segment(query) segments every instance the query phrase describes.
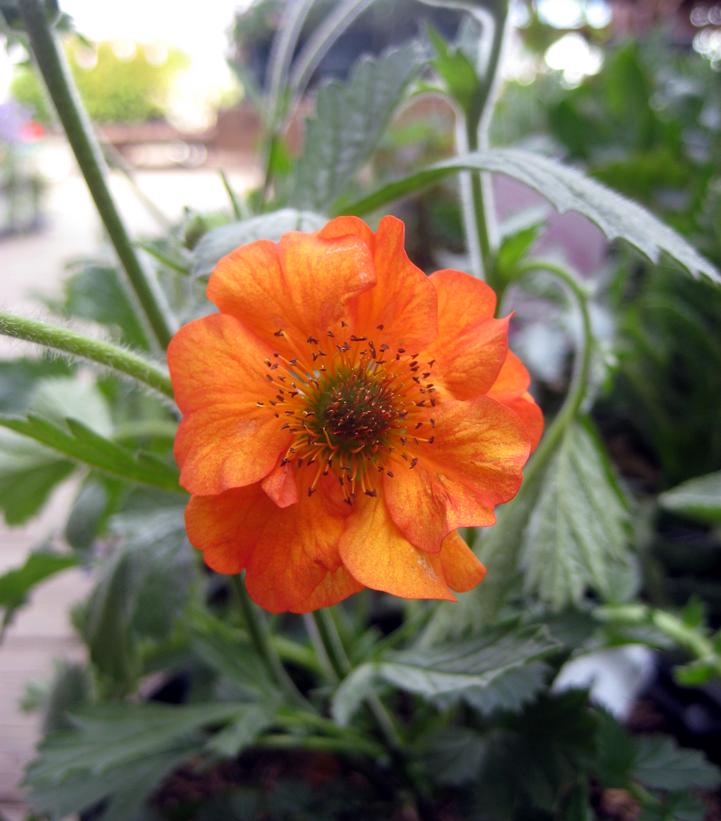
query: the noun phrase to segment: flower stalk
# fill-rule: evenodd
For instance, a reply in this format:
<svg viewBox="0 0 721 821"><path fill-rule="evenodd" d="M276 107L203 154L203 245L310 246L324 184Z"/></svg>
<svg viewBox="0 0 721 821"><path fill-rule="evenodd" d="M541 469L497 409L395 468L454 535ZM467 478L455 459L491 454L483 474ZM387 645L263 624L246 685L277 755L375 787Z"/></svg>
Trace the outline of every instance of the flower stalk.
<svg viewBox="0 0 721 821"><path fill-rule="evenodd" d="M131 288L160 347L164 350L176 329L162 294L142 264L111 194L107 181L106 166L101 150L81 103L64 56L53 33L43 0L19 0L18 8L30 41L34 58L99 214L126 275Z"/></svg>
<svg viewBox="0 0 721 821"><path fill-rule="evenodd" d="M76 357L101 365L141 383L168 398L173 399L173 389L166 371L136 354L107 342L90 338L65 328L54 326L40 321L14 315L0 310L0 334L24 340Z"/></svg>

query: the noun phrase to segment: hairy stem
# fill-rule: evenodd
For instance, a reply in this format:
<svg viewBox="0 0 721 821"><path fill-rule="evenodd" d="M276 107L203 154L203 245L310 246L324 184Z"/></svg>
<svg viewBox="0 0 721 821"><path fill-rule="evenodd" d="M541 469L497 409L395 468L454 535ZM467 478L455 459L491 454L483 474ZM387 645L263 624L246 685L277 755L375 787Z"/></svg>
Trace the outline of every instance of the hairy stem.
<svg viewBox="0 0 721 821"><path fill-rule="evenodd" d="M106 167L100 147L81 104L63 53L54 37L43 0L18 0L18 7L30 41L34 58L99 214L127 277L131 288L159 345L165 349L174 331L174 325L159 289L142 264L110 192L105 171Z"/></svg>
<svg viewBox="0 0 721 821"><path fill-rule="evenodd" d="M86 337L73 331L41 322L0 311L0 334L28 341L98 364L137 381L172 399L173 391L169 377L165 371L138 355L110 343Z"/></svg>

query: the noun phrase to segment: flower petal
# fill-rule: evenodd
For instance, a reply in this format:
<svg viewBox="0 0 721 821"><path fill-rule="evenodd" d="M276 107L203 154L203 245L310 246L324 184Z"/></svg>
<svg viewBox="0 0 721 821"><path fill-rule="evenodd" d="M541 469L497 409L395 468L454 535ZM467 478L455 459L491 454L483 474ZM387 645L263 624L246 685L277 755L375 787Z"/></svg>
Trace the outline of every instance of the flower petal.
<svg viewBox="0 0 721 821"><path fill-rule="evenodd" d="M361 585L343 569L338 552L338 543L346 522L321 493L284 508L278 508L258 484L245 488L237 488L215 496L192 496L186 512L186 526L191 544L203 551L205 563L218 572L235 574L246 568L246 586L251 597L261 606L273 612L304 612L336 603L360 589Z"/></svg>
<svg viewBox="0 0 721 821"><path fill-rule="evenodd" d="M383 492L392 518L405 537L419 549L434 553L439 551L443 540L451 531L464 526L486 526L495 523L494 507L513 498L520 487L523 466L528 458L530 447L516 414L486 396L467 401L461 401L445 398L435 409L435 438L433 444L420 445L414 452L418 460L413 470L408 463L397 459L392 478L384 475Z"/></svg>
<svg viewBox="0 0 721 821"><path fill-rule="evenodd" d="M188 323L175 335L168 348L168 360L176 401L184 416L176 436L174 453L181 470L180 484L191 493L205 495L221 492L231 487L243 486L260 480L272 470L280 453L288 446L289 434L281 429L267 402L273 395L273 389L266 380L264 360L269 351L233 317L217 314ZM260 408L257 402L266 402Z"/></svg>
<svg viewBox="0 0 721 821"><path fill-rule="evenodd" d="M371 252L366 243L352 236L328 239L312 234L293 232L283 236L278 244L263 240L240 247L220 260L212 274L208 286L208 297L224 312L234 315L261 339L276 347L278 343L277 332L283 329L297 348L304 346L307 338L323 333L346 315L348 300L374 285L375 277Z"/></svg>
<svg viewBox="0 0 721 821"><path fill-rule="evenodd" d="M340 543L340 554L344 564L353 576L365 586L406 598L455 600L444 579L440 559L417 549L405 539L391 518L381 497L357 500Z"/></svg>
<svg viewBox="0 0 721 821"><path fill-rule="evenodd" d="M354 302L354 332L372 339L378 348L384 342L416 353L430 344L437 335L437 303L435 291L424 272L410 261L404 247L405 227L402 221L392 216L384 216L375 235L362 220L354 217L341 217L333 220L320 232L320 236L341 236L346 232L358 237L368 244L373 253L377 281L375 287L361 294Z"/></svg>
<svg viewBox="0 0 721 821"><path fill-rule="evenodd" d="M278 507L285 508L300 501L296 479L292 465L288 464L284 465L279 465L262 481L262 486L268 497L274 501Z"/></svg>
<svg viewBox="0 0 721 821"><path fill-rule="evenodd" d="M478 559L458 533L454 531L445 538L442 544L440 555L441 564L444 576L449 587L456 592L465 592L477 586L484 578L487 572L485 567Z"/></svg>
<svg viewBox="0 0 721 821"><path fill-rule="evenodd" d="M467 399L486 393L496 380L507 355L508 347L508 324L510 317L496 320L492 318L495 307L495 294L487 285L462 272L450 270L441 270L429 277L438 294L438 337L424 354L424 358L436 360L444 385L458 398Z"/></svg>
<svg viewBox="0 0 721 821"><path fill-rule="evenodd" d="M537 446L544 430L544 420L541 410L527 389L530 384L530 375L521 360L510 350L495 382L489 391L488 396L500 402L516 413L531 443L532 452Z"/></svg>

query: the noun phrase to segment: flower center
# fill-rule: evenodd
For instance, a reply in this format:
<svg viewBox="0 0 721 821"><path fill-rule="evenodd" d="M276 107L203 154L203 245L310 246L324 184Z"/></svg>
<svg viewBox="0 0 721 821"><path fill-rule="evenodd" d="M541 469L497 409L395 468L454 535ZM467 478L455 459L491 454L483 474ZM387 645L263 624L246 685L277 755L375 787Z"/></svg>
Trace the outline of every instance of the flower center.
<svg viewBox="0 0 721 821"><path fill-rule="evenodd" d="M419 447L433 444L433 409L437 402L430 379L433 362L421 363L417 354L409 354L401 346L393 352L388 344L377 345L367 338L348 334L346 323L341 321L338 328L327 330L328 345L311 336L300 345L281 329L274 335L284 339L284 353L276 352L265 363L268 369L267 378L276 392L273 399L256 403L261 407L269 405L282 428L293 434L293 440L280 463L313 468L307 475L307 493L313 495L321 478L332 472L339 482L346 502L351 505L359 492L375 497L380 476L394 477L393 467L400 462L410 469L416 468Z"/></svg>

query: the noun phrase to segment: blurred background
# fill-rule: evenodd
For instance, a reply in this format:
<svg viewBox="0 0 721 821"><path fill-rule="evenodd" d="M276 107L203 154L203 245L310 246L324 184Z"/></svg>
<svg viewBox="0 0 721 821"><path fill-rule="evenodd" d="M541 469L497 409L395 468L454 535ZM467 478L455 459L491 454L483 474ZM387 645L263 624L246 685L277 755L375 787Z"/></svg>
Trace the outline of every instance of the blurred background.
<svg viewBox="0 0 721 821"><path fill-rule="evenodd" d="M721 262L721 3L686 0L513 0L514 25L493 132L495 144L530 146L585 168L596 178L641 202L683 234L718 266ZM227 196L219 168L239 195L251 192L262 180L263 93L272 42L288 0L215 0L202 6L165 0L100 3L95 0L60 0L65 49L83 100L99 132L112 173L112 187L134 237L150 241L168 229L188 231L200 215L207 222L229 220ZM721 467L721 434L716 411L721 390L721 296L709 285L659 272L648 279L648 265L622 250L609 258L602 235L581 216L554 217L536 245L560 250L578 271L598 278L605 297L594 322L614 349L614 362L600 372L597 420L621 473L634 489L658 491ZM20 313L54 312L80 324L97 313L98 299L114 300L112 290L100 287L103 260L110 258L90 199L20 39L8 25L0 34L0 301ZM40 598L7 629L0 657L0 808L10 817L24 817L16 783L35 740L35 718L18 715L16 706L30 678L46 676L51 658L76 653L67 619L68 604L82 596L88 581L80 570L47 583ZM663 513L638 524L648 530L642 557L650 602L682 605L692 592L701 595L716 627L721 619L721 553L717 532ZM281 172L302 139L302 122L319 82L344 77L358 57L409 40L429 23L449 37L458 33L458 14L412 0L358 1L356 20L315 69L306 98L290 119L274 161ZM386 178L453 152L453 112L438 99L418 96L397 119L369 173ZM463 225L453 188L443 186L402 205L415 260L425 268L462 263ZM573 330L560 306L556 325L534 321L531 305L512 343L530 364L547 408L560 396ZM40 536L64 519L76 489L65 485L56 490L41 517L19 527L7 502L1 533L0 570L19 565ZM500 218L537 224L541 200L518 184L495 179ZM316 0L305 23L308 33L339 4L334 0ZM0 360L16 355L20 345L2 339ZM0 395L0 407L12 409L12 389ZM118 332L123 342L138 344L127 327ZM11 364L0 361L0 371L11 376ZM9 495L0 470L0 492Z"/></svg>

